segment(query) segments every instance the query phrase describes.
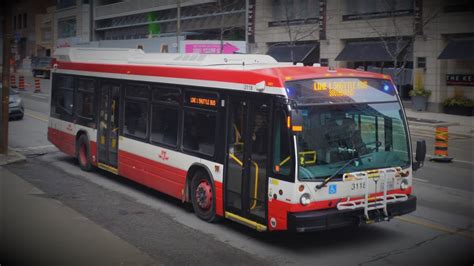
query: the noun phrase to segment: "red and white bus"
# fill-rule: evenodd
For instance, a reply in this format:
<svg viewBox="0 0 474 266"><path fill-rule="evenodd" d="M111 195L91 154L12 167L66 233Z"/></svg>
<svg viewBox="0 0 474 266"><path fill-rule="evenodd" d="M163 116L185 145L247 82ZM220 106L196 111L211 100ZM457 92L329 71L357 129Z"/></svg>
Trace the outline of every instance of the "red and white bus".
<svg viewBox="0 0 474 266"><path fill-rule="evenodd" d="M405 114L393 83L389 76L346 69L280 64L267 55L153 54L131 49L65 48L57 50L52 75L51 115L49 120L48 139L64 153L77 157L81 168L88 171L97 167L125 177L191 204L198 218L211 222L220 217L228 218L261 231L284 230L306 231L319 230L359 223L385 220L414 211L416 207L416 198L412 193L412 173L423 164L425 147L420 143L416 162L412 161L411 145Z"/></svg>

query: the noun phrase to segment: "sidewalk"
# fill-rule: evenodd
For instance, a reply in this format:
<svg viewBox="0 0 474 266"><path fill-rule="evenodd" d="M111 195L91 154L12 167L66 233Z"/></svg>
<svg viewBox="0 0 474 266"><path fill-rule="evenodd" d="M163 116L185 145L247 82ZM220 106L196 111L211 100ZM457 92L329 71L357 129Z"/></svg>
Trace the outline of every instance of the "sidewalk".
<svg viewBox="0 0 474 266"><path fill-rule="evenodd" d="M461 135L467 137L474 138L474 117L455 115L446 114L442 113L420 112L412 111L411 108L405 108L406 113L410 127L422 127L428 129L433 129L437 126L448 126L449 132L450 134L454 134Z"/></svg>
<svg viewBox="0 0 474 266"><path fill-rule="evenodd" d="M149 256L75 211L50 198L38 189L6 169L0 166L0 255L0 264L22 265L26 264L39 265L153 265L158 264Z"/></svg>

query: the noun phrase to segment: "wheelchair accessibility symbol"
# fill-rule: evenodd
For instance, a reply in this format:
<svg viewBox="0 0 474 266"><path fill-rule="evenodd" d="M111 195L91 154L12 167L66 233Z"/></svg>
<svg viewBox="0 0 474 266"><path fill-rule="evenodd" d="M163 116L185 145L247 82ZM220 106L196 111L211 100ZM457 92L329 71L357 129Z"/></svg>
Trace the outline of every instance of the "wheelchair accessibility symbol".
<svg viewBox="0 0 474 266"><path fill-rule="evenodd" d="M328 193L331 194L336 194L337 190L337 185L335 184L331 184L330 186L329 184L329 189Z"/></svg>

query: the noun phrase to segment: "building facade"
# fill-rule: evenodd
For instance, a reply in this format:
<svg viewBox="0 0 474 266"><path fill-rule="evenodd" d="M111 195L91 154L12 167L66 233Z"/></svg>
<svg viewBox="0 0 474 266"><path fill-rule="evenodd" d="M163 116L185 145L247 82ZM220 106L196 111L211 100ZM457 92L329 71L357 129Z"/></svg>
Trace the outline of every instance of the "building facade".
<svg viewBox="0 0 474 266"><path fill-rule="evenodd" d="M56 8L54 18L54 35L55 47L65 47L81 45L88 45L92 39L91 24L91 12L92 7L89 0L57 0Z"/></svg>
<svg viewBox="0 0 474 266"><path fill-rule="evenodd" d="M176 52L178 45L176 35L181 40L187 39L206 40L218 40L222 39L229 40L244 39L245 25L245 1L239 0L180 0L179 15L177 0L138 0L134 1L114 0L99 0L94 2L94 11L93 15L95 40L101 42L99 46L107 46L112 43L117 47L127 47L133 44L140 44L147 51L156 51L165 50L169 52ZM180 21L179 30L177 24L178 16Z"/></svg>
<svg viewBox="0 0 474 266"><path fill-rule="evenodd" d="M447 97L460 96L474 99L474 48L472 20L474 5L473 1L459 0L452 1L442 0L388 0L384 1L366 0L262 0L257 3L256 8L255 43L252 52L267 53L283 60L296 62L311 57L311 61L317 61L324 65L340 67L356 68L391 75L396 81L403 99L409 99L408 92L415 86L421 87L432 92L428 100L428 110L438 112L442 110L442 103ZM303 49L298 53L297 45L318 47L313 49ZM287 56L291 53L300 55L295 57ZM453 47L463 47L461 52ZM286 56L278 55L286 52ZM299 32L303 33L298 37Z"/></svg>
<svg viewBox="0 0 474 266"><path fill-rule="evenodd" d="M339 67L356 68L391 75L397 83L402 99L409 100L408 92L415 87L432 91L428 101L428 111L442 111L442 101L449 97L460 96L474 99L473 81L474 77L474 30L471 25L474 12L474 2L466 0L274 0L250 0L247 15L244 0L182 0L179 9L176 0L58 0L54 20L54 33L55 47L84 45L88 46L134 48L138 46L149 52L177 52L184 40L248 40L251 53L268 53L280 61L289 62L317 63ZM18 28L18 16L23 12L16 12L16 19Z"/></svg>
<svg viewBox="0 0 474 266"><path fill-rule="evenodd" d="M37 14L35 18L35 25L36 45L35 56L40 57L47 57L51 56L54 49L54 20L55 6L47 7L46 13L42 14Z"/></svg>
<svg viewBox="0 0 474 266"><path fill-rule="evenodd" d="M46 12L46 8L54 4L53 0L38 1L24 0L15 1L11 11L12 19L13 38L11 48L12 46L12 55L15 61L16 67L24 67L29 68L30 60L36 53L36 34L35 19L36 15Z"/></svg>

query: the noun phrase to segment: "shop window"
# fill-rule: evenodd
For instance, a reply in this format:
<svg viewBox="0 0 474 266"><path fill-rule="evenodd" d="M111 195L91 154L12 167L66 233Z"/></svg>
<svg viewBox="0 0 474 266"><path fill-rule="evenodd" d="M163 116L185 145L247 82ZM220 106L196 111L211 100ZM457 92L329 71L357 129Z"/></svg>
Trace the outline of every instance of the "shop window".
<svg viewBox="0 0 474 266"><path fill-rule="evenodd" d="M170 106L162 106L154 104L152 106L151 141L153 142L166 145L173 147L176 147L177 143L178 130L178 126L179 116L178 107Z"/></svg>
<svg viewBox="0 0 474 266"><path fill-rule="evenodd" d="M273 19L277 21L287 21L304 19L311 18L319 18L320 0L272 0L272 11Z"/></svg>
<svg viewBox="0 0 474 266"><path fill-rule="evenodd" d="M57 0L56 4L56 8L57 10L71 7L76 6L76 0Z"/></svg>
<svg viewBox="0 0 474 266"><path fill-rule="evenodd" d="M133 101L126 99L124 107L124 125L123 130L124 134L130 136L135 137L141 139L147 139L148 119L148 113L147 102Z"/></svg>
<svg viewBox="0 0 474 266"><path fill-rule="evenodd" d="M77 23L75 18L65 18L67 19L62 19L58 21L58 37L61 38L75 37L76 35L76 25Z"/></svg>
<svg viewBox="0 0 474 266"><path fill-rule="evenodd" d="M426 57L417 57L417 68L421 68L426 69Z"/></svg>
<svg viewBox="0 0 474 266"><path fill-rule="evenodd" d="M184 149L196 152L207 155L212 156L214 155L215 145L216 117L216 115L214 112L206 111L200 111L193 109L186 109L184 112L183 144Z"/></svg>
<svg viewBox="0 0 474 266"><path fill-rule="evenodd" d="M345 7L345 11L343 16L343 20L354 20L367 19L387 17L409 15L413 14L413 6L414 8L413 0L387 0L383 1L373 0L344 0Z"/></svg>
<svg viewBox="0 0 474 266"><path fill-rule="evenodd" d="M329 65L328 60L327 58L321 58L320 61L320 65L326 67Z"/></svg>

